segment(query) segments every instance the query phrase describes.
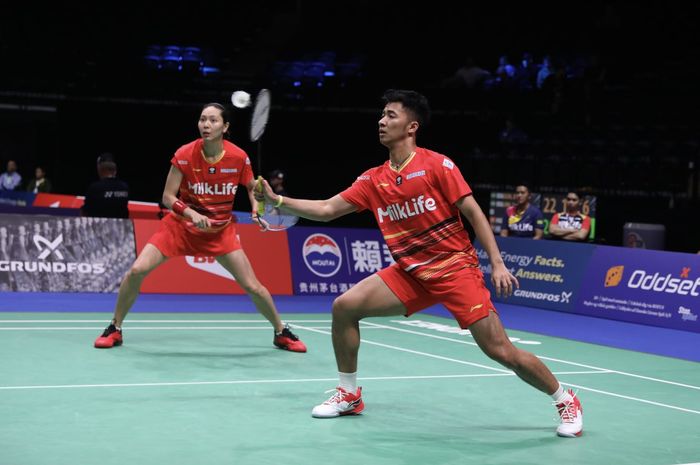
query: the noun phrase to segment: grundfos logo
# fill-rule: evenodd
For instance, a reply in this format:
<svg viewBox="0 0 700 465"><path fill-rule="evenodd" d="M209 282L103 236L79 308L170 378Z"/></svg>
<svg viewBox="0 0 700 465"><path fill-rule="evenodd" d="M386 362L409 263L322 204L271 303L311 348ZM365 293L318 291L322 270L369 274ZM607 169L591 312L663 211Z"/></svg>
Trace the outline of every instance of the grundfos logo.
<svg viewBox="0 0 700 465"><path fill-rule="evenodd" d="M238 186L234 183L212 184L205 182L190 183L188 180L188 189L192 191L196 195L235 195Z"/></svg>
<svg viewBox="0 0 700 465"><path fill-rule="evenodd" d="M698 291L700 287L700 276L694 280L687 278L691 268L683 268L680 273L680 277L673 277L671 273L663 274L658 272L651 274L644 270L637 269L632 272L626 283L628 288L637 289L654 292L660 292L672 294L700 296ZM605 283L605 287L611 287L616 286L622 281L624 269L624 266L617 266L609 269L606 274Z"/></svg>
<svg viewBox="0 0 700 465"><path fill-rule="evenodd" d="M46 261L46 258L53 254L59 260L64 260L64 255L59 249L63 242L63 235L62 233L52 240L38 234L34 234L33 239L34 244L38 250L37 261L27 261L5 260L0 261L0 272L6 271L13 272L45 272L62 273L66 272L71 273L76 272L87 274L101 274L105 272L105 267L103 263L69 262Z"/></svg>
<svg viewBox="0 0 700 465"><path fill-rule="evenodd" d="M436 201L432 198L425 198L422 194L419 197L410 199L402 204L397 203L389 205L383 210L381 207L377 208L377 215L379 223L383 223L385 217L389 217L390 221L396 221L405 219L425 213L427 211L432 211L436 210Z"/></svg>
<svg viewBox="0 0 700 465"><path fill-rule="evenodd" d="M563 291L558 294L549 293L537 291L531 291L522 289L518 289L514 291L513 295L517 297L535 300L562 303L570 303L573 292L569 292Z"/></svg>
<svg viewBox="0 0 700 465"><path fill-rule="evenodd" d="M59 245L63 242L63 234L61 233L57 238L52 241L50 241L44 237L36 233L33 237L33 241L36 247L41 251L37 258L40 260L44 260L48 256L53 253L54 253L59 260L63 260L63 256L61 252L57 249ZM45 246L42 251L42 245Z"/></svg>

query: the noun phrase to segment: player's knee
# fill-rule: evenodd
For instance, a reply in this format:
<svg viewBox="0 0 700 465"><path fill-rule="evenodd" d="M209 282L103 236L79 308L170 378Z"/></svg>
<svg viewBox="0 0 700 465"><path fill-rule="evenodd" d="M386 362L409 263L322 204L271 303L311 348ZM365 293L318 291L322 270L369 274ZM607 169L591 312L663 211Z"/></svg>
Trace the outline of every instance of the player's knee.
<svg viewBox="0 0 700 465"><path fill-rule="evenodd" d="M349 298L345 295L341 295L335 299L332 306L332 314L335 319L340 318L345 318L349 317L353 315L353 309L357 307L355 306L352 298Z"/></svg>
<svg viewBox="0 0 700 465"><path fill-rule="evenodd" d="M237 281L237 282L246 293L250 295L261 296L265 293L265 288L259 281L255 280L254 281L249 280Z"/></svg>
<svg viewBox="0 0 700 465"><path fill-rule="evenodd" d="M146 267L135 262L128 271L127 274L127 278L142 280L147 276L150 271L151 270Z"/></svg>
<svg viewBox="0 0 700 465"><path fill-rule="evenodd" d="M482 348L484 352L488 357L509 368L513 368L515 366L517 357L516 351L512 345L507 343L494 342Z"/></svg>

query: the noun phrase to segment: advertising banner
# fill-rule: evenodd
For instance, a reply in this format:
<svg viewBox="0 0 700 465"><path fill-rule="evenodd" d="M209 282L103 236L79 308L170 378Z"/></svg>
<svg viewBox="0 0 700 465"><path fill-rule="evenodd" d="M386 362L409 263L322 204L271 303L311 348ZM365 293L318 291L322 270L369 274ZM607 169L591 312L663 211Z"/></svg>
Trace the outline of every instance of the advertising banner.
<svg viewBox="0 0 700 465"><path fill-rule="evenodd" d="M131 221L119 219L72 217L41 215L0 214L0 291L49 292L116 292L122 277L135 259L134 229Z"/></svg>
<svg viewBox="0 0 700 465"><path fill-rule="evenodd" d="M38 207L68 208L80 208L84 202L84 197L80 196L46 193L38 193L34 201L33 206Z"/></svg>
<svg viewBox="0 0 700 465"><path fill-rule="evenodd" d="M505 300L497 298L491 283L491 266L486 253L477 241L475 245L487 285L491 291L493 300L506 302L517 305L523 305L563 311L572 311L579 291L579 287L594 249L594 245L518 238L497 237L497 242L505 265L518 280L521 288L515 290L513 295Z"/></svg>
<svg viewBox="0 0 700 465"><path fill-rule="evenodd" d="M292 272L295 295L331 295L343 293L361 280L394 262L379 230L368 229L296 227L288 230L290 252L292 261Z"/></svg>
<svg viewBox="0 0 700 465"><path fill-rule="evenodd" d="M690 331L700 332L700 322L698 318L700 311L700 259L699 255L604 246L598 246L590 262L576 302L575 312L598 317L627 321Z"/></svg>
<svg viewBox="0 0 700 465"><path fill-rule="evenodd" d="M36 194L30 192L20 191L10 191L0 190L0 205L7 205L17 207L27 207L32 205L36 196Z"/></svg>
<svg viewBox="0 0 700 465"><path fill-rule="evenodd" d="M244 294L245 292L230 274L211 256L189 256L171 258L154 270L144 281L141 290L146 293L215 294ZM261 232L256 224L236 224L237 232L243 249L251 264L257 278L272 294L283 295L291 295L292 291L289 250L286 232ZM159 220L134 219L137 250L140 252L154 233L158 231L160 224Z"/></svg>

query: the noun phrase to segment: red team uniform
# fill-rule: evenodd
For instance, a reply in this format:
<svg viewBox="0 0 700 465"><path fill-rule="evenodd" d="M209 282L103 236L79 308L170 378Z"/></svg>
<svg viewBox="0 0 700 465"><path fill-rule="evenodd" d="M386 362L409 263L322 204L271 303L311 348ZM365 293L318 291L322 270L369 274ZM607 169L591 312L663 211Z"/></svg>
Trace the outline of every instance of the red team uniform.
<svg viewBox="0 0 700 465"><path fill-rule="evenodd" d="M179 198L188 206L211 220L212 226L206 230L197 229L188 219L173 212L163 217L160 230L150 238L149 243L153 244L166 257L193 255L221 256L241 248L236 232L231 213L236 192L239 184L246 185L254 178L248 155L243 150L227 140L223 141L224 150L217 160L211 163L206 160L203 153L203 139L198 139L179 148L171 159L171 164L184 174L179 190Z"/></svg>
<svg viewBox="0 0 700 465"><path fill-rule="evenodd" d="M340 194L343 199L357 207L359 211L371 209L396 263L378 272L380 277L408 309L407 316L440 302L453 314L463 329L495 310L484 282L476 252L463 225L459 210L454 204L458 199L473 194L458 168L447 156L422 148L417 148L415 153L397 170L391 167L389 161L364 173L347 189Z"/></svg>

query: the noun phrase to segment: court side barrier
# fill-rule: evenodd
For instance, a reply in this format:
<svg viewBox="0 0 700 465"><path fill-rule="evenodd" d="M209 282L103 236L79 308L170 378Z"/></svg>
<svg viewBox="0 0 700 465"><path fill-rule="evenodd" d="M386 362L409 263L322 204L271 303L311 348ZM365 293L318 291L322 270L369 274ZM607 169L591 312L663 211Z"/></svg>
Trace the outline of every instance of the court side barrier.
<svg viewBox="0 0 700 465"><path fill-rule="evenodd" d="M25 292L116 292L122 277L135 259L134 225L130 219L72 217L48 215L0 214L0 291Z"/></svg>
<svg viewBox="0 0 700 465"><path fill-rule="evenodd" d="M22 213L30 215L39 214L45 214L61 216L80 216L80 209L84 203L84 196L80 196L64 194L42 193L37 194L26 192L0 191L0 213ZM130 200L128 204L129 218L152 219L159 219L166 213L167 209L162 209L158 203Z"/></svg>
<svg viewBox="0 0 700 465"><path fill-rule="evenodd" d="M519 280L520 288L506 300L497 298L490 282L491 268L484 250L476 243L477 253L494 301L696 332L700 332L700 255L557 241L496 237L504 263ZM0 213L0 291L115 292L121 278L160 223L155 219L125 220ZM239 239L258 277L274 295L338 295L373 273L394 262L378 230L372 229L297 226L282 232L262 232L250 221L248 212L236 212ZM146 278L141 291L148 293L184 293L243 294L243 290L213 257L178 257L168 261Z"/></svg>
<svg viewBox="0 0 700 465"><path fill-rule="evenodd" d="M496 297L491 281L491 268L485 252L479 244L475 244L486 280L494 301L534 307L688 331L700 332L698 317L700 313L700 256L692 254L552 241L536 241L527 239L498 237L497 241L505 264L518 279L520 286L508 300Z"/></svg>

